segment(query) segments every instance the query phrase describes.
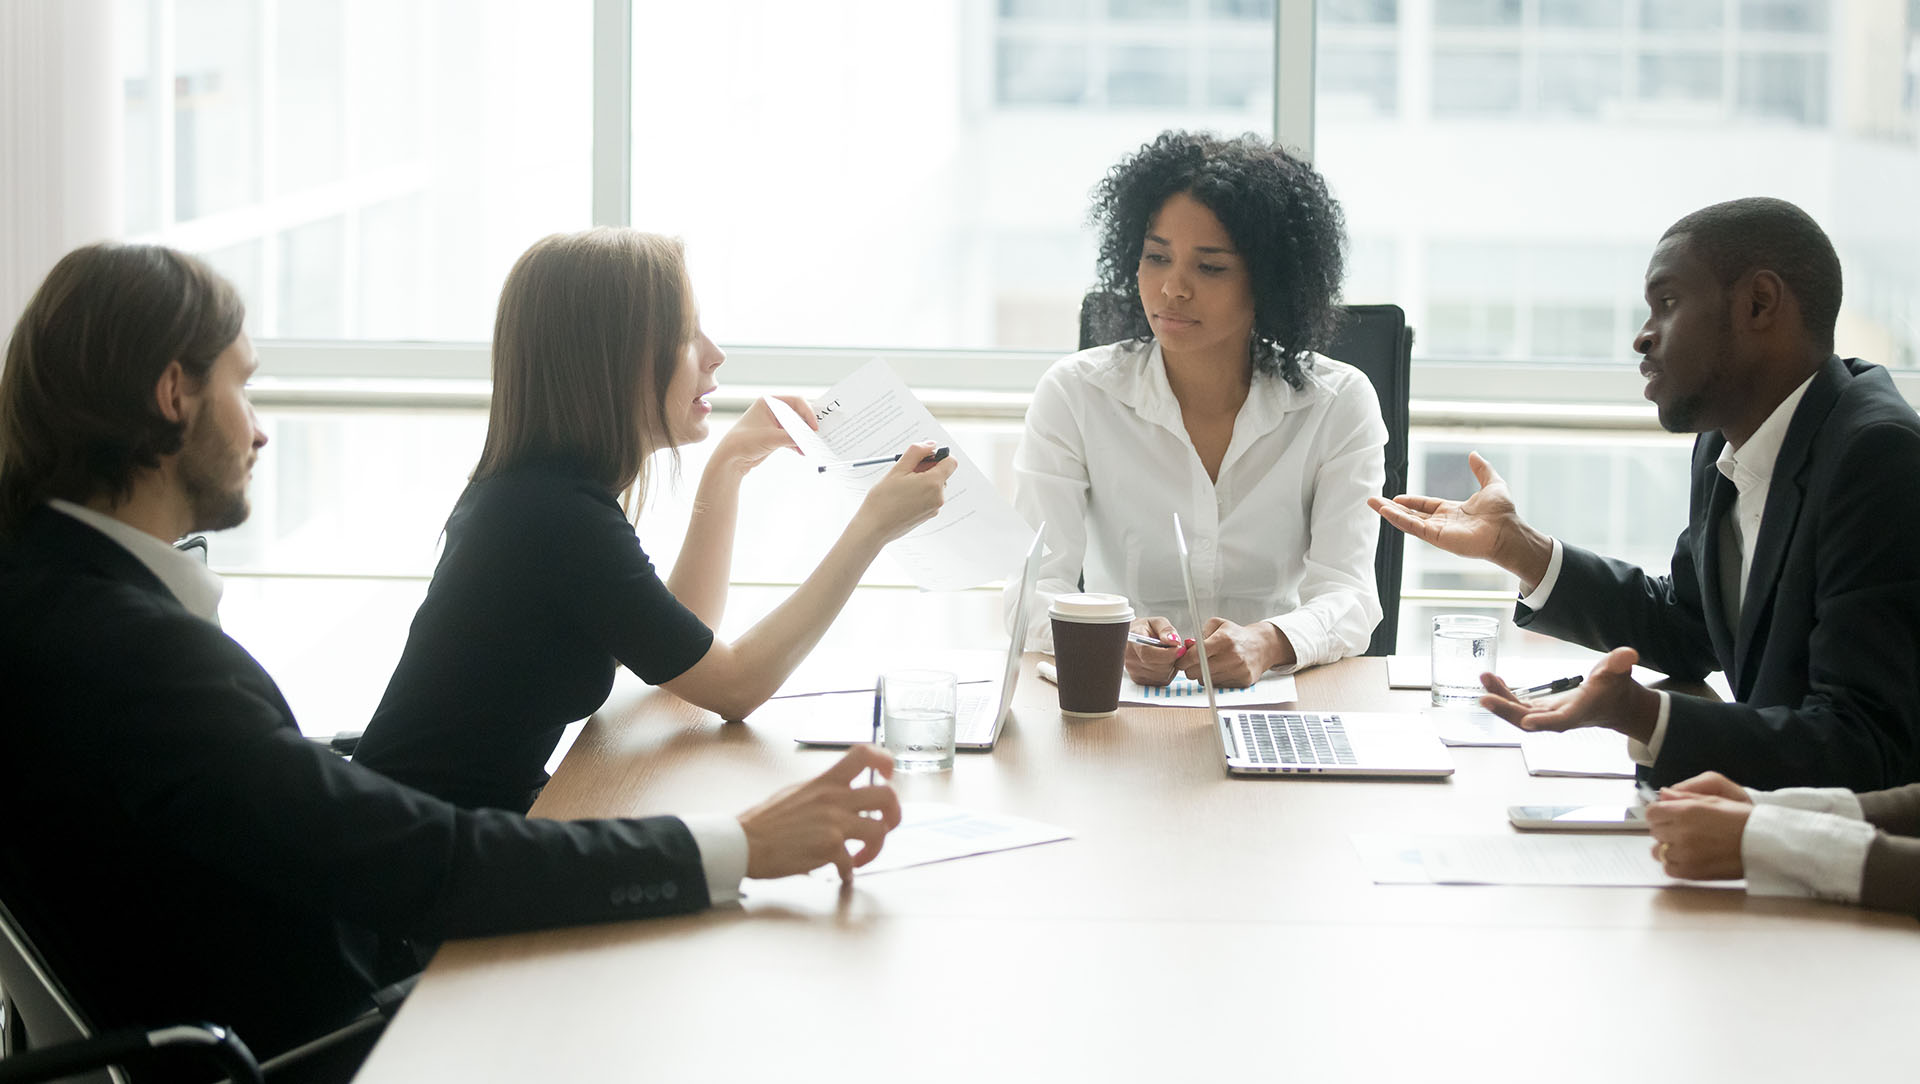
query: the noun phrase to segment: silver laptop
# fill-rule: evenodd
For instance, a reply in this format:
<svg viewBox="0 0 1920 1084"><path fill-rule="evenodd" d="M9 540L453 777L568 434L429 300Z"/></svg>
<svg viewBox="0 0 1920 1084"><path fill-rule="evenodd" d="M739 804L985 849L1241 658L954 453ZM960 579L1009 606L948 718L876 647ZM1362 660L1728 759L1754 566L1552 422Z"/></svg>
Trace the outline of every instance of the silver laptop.
<svg viewBox="0 0 1920 1084"><path fill-rule="evenodd" d="M1420 715L1261 709L1221 712L1205 650L1198 651L1202 684L1216 723L1228 771L1239 775L1308 774L1350 776L1446 777L1455 770L1446 749ZM1189 610L1197 623L1205 621L1194 586L1191 557L1178 513L1172 519Z"/></svg>
<svg viewBox="0 0 1920 1084"><path fill-rule="evenodd" d="M1025 645L1028 606L1038 577L1045 524L1040 525L1027 552L1013 616L1012 633L999 681L962 683L956 687L956 749L982 751L992 750L1010 716ZM871 741L873 693L863 692L782 698L770 702L752 714L753 722L779 721L778 716L793 715L797 743L820 746L846 746Z"/></svg>

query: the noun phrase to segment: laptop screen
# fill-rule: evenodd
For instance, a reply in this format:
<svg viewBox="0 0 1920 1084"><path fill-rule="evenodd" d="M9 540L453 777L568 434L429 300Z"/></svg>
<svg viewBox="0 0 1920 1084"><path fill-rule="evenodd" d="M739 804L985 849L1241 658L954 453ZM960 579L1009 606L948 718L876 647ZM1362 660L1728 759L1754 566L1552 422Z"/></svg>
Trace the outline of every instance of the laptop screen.
<svg viewBox="0 0 1920 1084"><path fill-rule="evenodd" d="M1195 623L1196 648L1200 667L1202 685L1205 691L1210 709L1217 720L1219 711L1214 684L1211 679L1204 639L1200 634L1204 626L1205 618L1198 604L1194 583L1190 553L1179 514L1173 513L1173 526L1188 607Z"/></svg>
<svg viewBox="0 0 1920 1084"><path fill-rule="evenodd" d="M1043 521L1036 531L1026 556L1011 623L1011 639L1002 676L1000 698L995 719L996 726L1005 719L1012 704L1015 687L1019 674L1027 633L1027 614L1031 596L1035 586L1043 549L1042 540L1046 526Z"/></svg>

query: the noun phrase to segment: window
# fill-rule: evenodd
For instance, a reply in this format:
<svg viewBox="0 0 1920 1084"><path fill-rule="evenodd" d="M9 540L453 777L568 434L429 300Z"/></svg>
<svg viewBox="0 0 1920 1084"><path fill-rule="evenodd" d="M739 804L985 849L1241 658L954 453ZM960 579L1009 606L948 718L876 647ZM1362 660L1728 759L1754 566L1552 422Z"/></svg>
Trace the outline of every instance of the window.
<svg viewBox="0 0 1920 1084"><path fill-rule="evenodd" d="M537 236L590 224L591 114L591 0L566 0L534 6L496 0L453 6L420 0L120 0L128 234L201 252L243 290L255 338L485 339L490 333L494 298L512 260Z"/></svg>
<svg viewBox="0 0 1920 1084"><path fill-rule="evenodd" d="M702 5L640 0L634 12L633 137L632 225L684 237L706 327L724 343L847 348L1016 348L1066 353L1076 346L1078 306L1094 275L1094 238L1085 225L1089 191L1117 159L1170 127L1268 131L1272 125L1272 4L1215 0L1089 0L1083 3L967 0L877 5L849 0L722 0Z"/></svg>
<svg viewBox="0 0 1920 1084"><path fill-rule="evenodd" d="M634 0L628 50L633 85L628 222L686 237L709 324L728 344L855 349L1063 350L1072 347L1076 304L1093 275L1086 192L1118 157L1167 127L1273 131L1276 35L1295 8L1263 0L940 0L895 6L848 0L720 0L700 5ZM1632 285L1555 299L1449 288L1434 246L1533 239L1644 252L1663 225L1700 202L1753 190L1756 178L1820 216L1841 246L1850 288L1844 327L1865 355L1920 365L1920 260L1909 193L1920 189L1920 0L1879 5L1794 0L1315 0L1314 155L1347 206L1354 249L1348 298L1408 303L1422 356L1595 359L1604 309L1616 336L1631 328ZM541 234L587 226L606 173L594 174L593 0L527 5L507 0L119 0L127 234L203 252L244 290L256 338L478 341L487 337L498 286L513 258ZM439 371L416 356L367 355L352 371Z"/></svg>
<svg viewBox="0 0 1920 1084"><path fill-rule="evenodd" d="M1764 192L1797 202L1823 223L1840 251L1848 285L1839 349L1907 368L1920 363L1920 245L1912 242L1920 221L1906 192L1920 190L1920 118L1908 72L1920 72L1920 32L1896 7L1795 0L1434 0L1431 5L1365 9L1364 23L1343 3L1321 7L1316 159L1345 208L1354 243L1348 299L1393 301L1408 309L1420 357L1620 365L1641 319L1640 280L1648 254L1668 223L1708 202ZM1399 113L1357 108L1349 72L1359 31L1394 42L1395 75L1369 74L1368 85L1398 87ZM1393 270L1369 266L1390 252Z"/></svg>

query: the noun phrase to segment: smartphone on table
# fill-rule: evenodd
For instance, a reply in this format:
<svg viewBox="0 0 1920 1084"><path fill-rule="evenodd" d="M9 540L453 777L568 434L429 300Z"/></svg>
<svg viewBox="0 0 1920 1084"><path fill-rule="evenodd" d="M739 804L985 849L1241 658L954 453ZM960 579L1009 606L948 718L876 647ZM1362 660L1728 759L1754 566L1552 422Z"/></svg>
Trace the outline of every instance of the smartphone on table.
<svg viewBox="0 0 1920 1084"><path fill-rule="evenodd" d="M1603 831L1622 832L1647 832L1643 806L1630 805L1515 805L1508 808L1509 818L1514 827L1527 830L1595 832Z"/></svg>

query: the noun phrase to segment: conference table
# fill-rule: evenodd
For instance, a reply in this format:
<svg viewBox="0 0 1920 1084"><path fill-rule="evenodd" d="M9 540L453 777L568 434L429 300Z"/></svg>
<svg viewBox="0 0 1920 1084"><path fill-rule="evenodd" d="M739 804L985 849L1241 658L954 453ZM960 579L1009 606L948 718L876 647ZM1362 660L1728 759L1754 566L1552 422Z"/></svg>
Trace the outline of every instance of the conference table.
<svg viewBox="0 0 1920 1084"><path fill-rule="evenodd" d="M1528 776L1517 748L1453 748L1456 774L1442 782L1228 777L1205 710L1128 706L1108 720L1066 719L1028 657L1009 728L993 753L962 753L952 773L896 779L902 797L1030 818L1072 830L1072 840L839 881L815 876L745 883L746 899L699 914L447 943L356 1078L364 1082L659 1080L1527 1080L1826 1081L1911 1073L1905 1027L1920 1016L1920 922L1822 902L1755 898L1726 889L1373 884L1349 836L1354 833L1509 833L1508 804L1627 802L1629 781ZM742 810L832 763L838 752L798 747L787 733L721 719L625 677L567 755L533 812L551 818ZM1382 658L1355 658L1298 675L1299 704L1353 710L1419 710L1427 693L1389 690Z"/></svg>

